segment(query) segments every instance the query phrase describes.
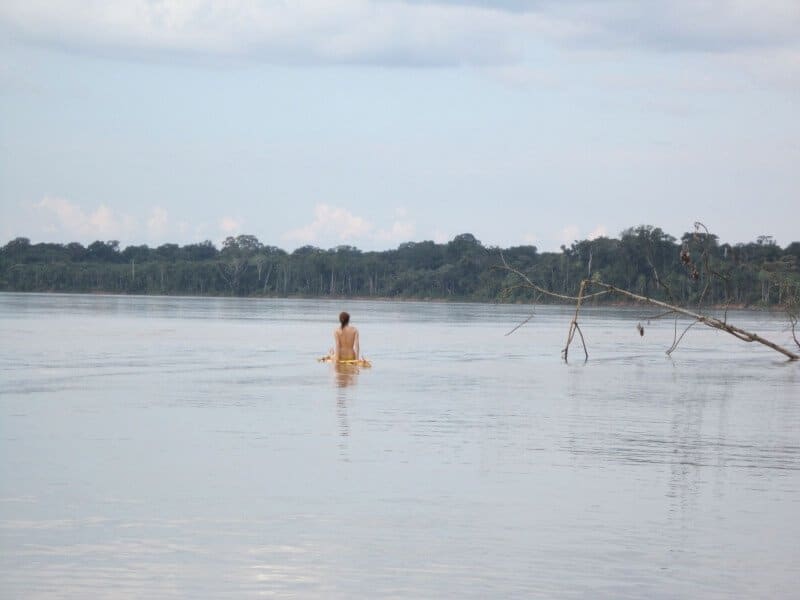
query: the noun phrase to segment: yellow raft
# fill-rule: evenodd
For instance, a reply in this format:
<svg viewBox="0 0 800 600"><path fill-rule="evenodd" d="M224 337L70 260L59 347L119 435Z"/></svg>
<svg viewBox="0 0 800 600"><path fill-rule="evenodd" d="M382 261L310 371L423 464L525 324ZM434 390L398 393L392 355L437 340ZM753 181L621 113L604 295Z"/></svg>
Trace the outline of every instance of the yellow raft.
<svg viewBox="0 0 800 600"><path fill-rule="evenodd" d="M349 359L336 361L338 365L348 365L364 367L371 367L372 365L370 361L366 359L362 358L363 359ZM333 355L326 355L319 358L317 362L333 362Z"/></svg>

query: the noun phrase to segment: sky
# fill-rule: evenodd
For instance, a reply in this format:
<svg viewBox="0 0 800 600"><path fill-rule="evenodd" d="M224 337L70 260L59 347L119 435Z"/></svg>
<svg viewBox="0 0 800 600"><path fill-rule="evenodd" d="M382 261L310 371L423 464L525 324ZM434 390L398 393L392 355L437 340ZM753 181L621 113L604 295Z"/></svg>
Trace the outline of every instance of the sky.
<svg viewBox="0 0 800 600"><path fill-rule="evenodd" d="M798 0L393 0L206 1L202 0L4 0L0 5L0 245L20 235L37 242L117 240L123 245L221 241L229 235L252 234L265 244L291 250L304 245L384 250L409 241L445 241L467 231L487 245L506 247L532 243L544 251L647 223L679 237L700 220L725 243L748 242L769 234L782 246L800 239L800 11Z"/></svg>

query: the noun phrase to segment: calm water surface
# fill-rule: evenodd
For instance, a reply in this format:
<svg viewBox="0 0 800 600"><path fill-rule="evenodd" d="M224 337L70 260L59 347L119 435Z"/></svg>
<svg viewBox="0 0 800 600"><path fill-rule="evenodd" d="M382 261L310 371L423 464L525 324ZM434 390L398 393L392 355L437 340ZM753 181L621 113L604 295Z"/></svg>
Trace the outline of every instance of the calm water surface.
<svg viewBox="0 0 800 600"><path fill-rule="evenodd" d="M583 327L592 356L586 364L576 346L569 366L559 360L571 311L540 306L532 320L509 338L503 335L531 312L529 306L0 294L0 597L9 598L413 597L418 598L797 598L800 583L800 365L787 363L777 354L710 330L693 329L671 360L663 355L673 336L673 322L643 320L645 337L637 335L640 310L587 310ZM328 351L339 310L350 310L373 368L340 372L314 359ZM736 312L729 320L789 345L789 334L778 316Z"/></svg>

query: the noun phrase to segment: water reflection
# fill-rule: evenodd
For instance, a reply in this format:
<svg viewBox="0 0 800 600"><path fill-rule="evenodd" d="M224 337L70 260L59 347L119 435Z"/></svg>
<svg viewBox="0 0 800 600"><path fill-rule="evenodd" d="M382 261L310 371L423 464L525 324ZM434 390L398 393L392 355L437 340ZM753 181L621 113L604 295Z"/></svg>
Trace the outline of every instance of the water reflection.
<svg viewBox="0 0 800 600"><path fill-rule="evenodd" d="M347 408L348 392L349 387L356 385L360 367L356 365L338 364L332 364L335 373L336 395L336 414L339 438L338 447L340 458L343 462L349 462L349 453L348 440L350 431Z"/></svg>
<svg viewBox="0 0 800 600"><path fill-rule="evenodd" d="M356 365L336 363L334 367L336 382L337 387L342 388L348 387L357 383L357 377L360 371L360 367Z"/></svg>

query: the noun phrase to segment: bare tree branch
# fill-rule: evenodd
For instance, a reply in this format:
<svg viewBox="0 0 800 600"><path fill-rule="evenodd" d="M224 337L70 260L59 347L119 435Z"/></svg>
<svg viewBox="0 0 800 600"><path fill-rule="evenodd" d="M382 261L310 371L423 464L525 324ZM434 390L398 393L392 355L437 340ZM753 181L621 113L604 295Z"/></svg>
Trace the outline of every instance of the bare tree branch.
<svg viewBox="0 0 800 600"><path fill-rule="evenodd" d="M665 317L671 316L675 314L675 310L669 310L658 313L654 315L644 315L640 317L640 320L650 321L657 320L661 319Z"/></svg>
<svg viewBox="0 0 800 600"><path fill-rule="evenodd" d="M698 321L692 321L684 330L679 337L675 337L672 345L666 352L667 355L671 355L672 353L678 346L685 335L692 327L698 323ZM675 332L677 335L677 316L676 314L675 326L676 326Z"/></svg>
<svg viewBox="0 0 800 600"><path fill-rule="evenodd" d="M591 281L592 285L600 287L611 293L625 296L638 301L662 307L692 318L706 326L726 332L743 341L750 342L756 342L772 349L786 356L791 360L799 360L800 356L756 334L737 327L717 318L697 313L660 301L636 294L609 284L598 281Z"/></svg>
<svg viewBox="0 0 800 600"><path fill-rule="evenodd" d="M578 323L578 317L584 293L587 286L588 280L584 279L581 283L578 294L574 316L570 324L566 343L562 353L565 363L568 359L569 348L574 338L576 330L579 334L582 342L585 355L585 360L588 360L588 351L584 337Z"/></svg>
<svg viewBox="0 0 800 600"><path fill-rule="evenodd" d="M529 322L535 315L535 313L532 313L532 314L512 329L504 335L508 336L512 334L520 328Z"/></svg>
<svg viewBox="0 0 800 600"><path fill-rule="evenodd" d="M588 349L578 321L581 306L584 300L611 294L620 295L635 301L659 307L665 311L650 318L654 319L675 314L675 329L672 344L666 353L671 355L691 328L698 323L725 332L742 341L750 343L756 342L784 355L790 360L800 360L800 355L756 334L730 324L727 320L728 304L726 304L723 319L703 314L699 312L711 285L712 277L717 277L726 281L727 279L712 269L710 261L710 248L711 234L703 223L695 222L695 239L702 242L701 262L705 273L705 284L698 301L698 312L679 307L673 303L669 289L660 279L653 261L648 253L646 258L658 284L665 288L670 302L656 300L601 281L596 274L581 281L578 296L571 296L550 291L533 282L525 273L510 265L501 252L502 268L517 276L523 283L516 287L526 287L541 295L560 300L575 301L575 312L570 324L566 342L562 352L563 359L567 361L571 344L577 331L581 339L586 359L588 361ZM796 307L798 302L796 296L787 303L787 313L790 319L793 340L800 349L796 331L798 316ZM689 269L692 279L698 279L699 273L688 252L688 248L684 246L681 255L681 262ZM677 319L680 314L693 320L678 337L677 331ZM512 333L530 320L531 316L505 335ZM599 292L585 293L593 287L600 288ZM640 325L640 334L644 334ZM591 274L591 265L588 272Z"/></svg>
<svg viewBox="0 0 800 600"><path fill-rule="evenodd" d="M526 275L522 272L508 264L508 263L501 252L500 256L503 263L503 268L521 278L525 283L522 287L528 287L538 292L543 295L563 300L576 301L579 297L560 294L547 290L537 285ZM609 292L603 291L583 297L586 299L605 295Z"/></svg>
<svg viewBox="0 0 800 600"><path fill-rule="evenodd" d="M585 361L588 361L589 356L587 347L581 328L580 330L580 326L576 323L575 325L575 329L576 329L580 337L582 342L582 346L584 350L585 356Z"/></svg>
<svg viewBox="0 0 800 600"><path fill-rule="evenodd" d="M567 296L548 291L535 284L521 272L506 264L509 271L525 279L529 286L544 295L561 299L576 300L576 311L570 325L566 343L562 353L564 360L568 359L569 347L574 338L575 331L578 331L584 345L584 351L588 361L588 351L577 321L581 303L586 298L591 298L606 294L618 294L634 300L667 309L671 313L679 314L689 317L706 326L723 331L745 342L755 342L770 348L782 354L791 360L800 360L800 355L784 348L756 334L732 325L723 320L695 312L625 290L598 280L582 280L578 297ZM588 286L601 287L603 291L590 294L584 296L583 293ZM794 340L798 343L794 326L792 331ZM674 344L670 351L674 351L678 344Z"/></svg>

